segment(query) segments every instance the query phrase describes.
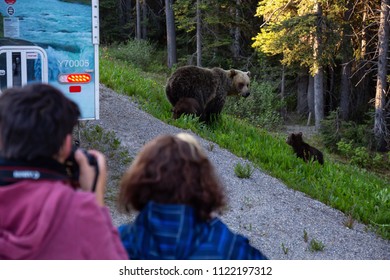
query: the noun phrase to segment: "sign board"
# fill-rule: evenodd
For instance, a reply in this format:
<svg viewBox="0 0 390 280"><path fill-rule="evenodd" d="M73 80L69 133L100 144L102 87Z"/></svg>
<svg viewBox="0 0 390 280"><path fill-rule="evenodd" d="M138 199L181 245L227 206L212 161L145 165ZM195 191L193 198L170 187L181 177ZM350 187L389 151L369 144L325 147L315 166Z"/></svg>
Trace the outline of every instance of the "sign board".
<svg viewBox="0 0 390 280"><path fill-rule="evenodd" d="M66 95L78 104L82 114L81 119L99 119L99 80L98 59L99 29L98 0L75 0L71 1L53 0L38 1L26 0L0 0L0 90L15 86L22 86L29 83L38 82L46 82L58 88Z"/></svg>

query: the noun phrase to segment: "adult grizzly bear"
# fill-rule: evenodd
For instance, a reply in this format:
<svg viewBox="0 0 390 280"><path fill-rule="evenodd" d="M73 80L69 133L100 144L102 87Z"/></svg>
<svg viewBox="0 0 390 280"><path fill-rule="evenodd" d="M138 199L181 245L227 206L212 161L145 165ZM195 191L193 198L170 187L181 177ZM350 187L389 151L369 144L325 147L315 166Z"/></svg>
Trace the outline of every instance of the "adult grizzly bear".
<svg viewBox="0 0 390 280"><path fill-rule="evenodd" d="M175 107L178 101L183 98L194 98L198 103L201 111L198 115L201 121L210 122L213 115L218 116L222 110L227 96L232 95L239 95L247 98L250 94L249 88L250 84L250 72L245 72L233 69L229 70L225 70L220 68L205 68L194 66L185 66L177 69L168 80L166 87L166 95L171 104ZM192 112L181 111L185 113L191 114Z"/></svg>

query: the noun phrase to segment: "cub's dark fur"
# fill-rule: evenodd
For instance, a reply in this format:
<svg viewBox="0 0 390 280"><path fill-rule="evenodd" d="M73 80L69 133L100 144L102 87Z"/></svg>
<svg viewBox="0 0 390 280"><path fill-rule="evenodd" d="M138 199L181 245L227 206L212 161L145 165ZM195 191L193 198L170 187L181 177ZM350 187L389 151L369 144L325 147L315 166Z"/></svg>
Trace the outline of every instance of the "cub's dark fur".
<svg viewBox="0 0 390 280"><path fill-rule="evenodd" d="M302 132L298 132L300 133L293 133L289 135L286 141L286 143L290 145L293 149L296 154L297 157L302 158L305 162L309 162L311 160L317 160L320 164L324 164L324 160L322 152L315 148L304 142L302 136Z"/></svg>
<svg viewBox="0 0 390 280"><path fill-rule="evenodd" d="M200 105L198 101L194 98L189 98L183 97L185 98L180 98L177 102L172 111L174 119L178 119L181 115L185 114L190 115L194 115L198 117L202 115L203 109Z"/></svg>

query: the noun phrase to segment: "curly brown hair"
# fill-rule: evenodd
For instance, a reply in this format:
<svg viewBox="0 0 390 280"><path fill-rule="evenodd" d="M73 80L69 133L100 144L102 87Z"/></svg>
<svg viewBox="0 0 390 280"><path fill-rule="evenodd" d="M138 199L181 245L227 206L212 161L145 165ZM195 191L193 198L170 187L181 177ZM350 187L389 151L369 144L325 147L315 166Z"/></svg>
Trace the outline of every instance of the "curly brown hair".
<svg viewBox="0 0 390 280"><path fill-rule="evenodd" d="M167 135L162 135L157 137L145 145L132 164L122 177L118 200L120 209L129 212L131 208L140 211L150 201L163 204L185 204L193 207L198 217L203 220L209 220L213 212L220 212L225 204L225 197L223 188L210 161L192 136L181 134L177 136Z"/></svg>

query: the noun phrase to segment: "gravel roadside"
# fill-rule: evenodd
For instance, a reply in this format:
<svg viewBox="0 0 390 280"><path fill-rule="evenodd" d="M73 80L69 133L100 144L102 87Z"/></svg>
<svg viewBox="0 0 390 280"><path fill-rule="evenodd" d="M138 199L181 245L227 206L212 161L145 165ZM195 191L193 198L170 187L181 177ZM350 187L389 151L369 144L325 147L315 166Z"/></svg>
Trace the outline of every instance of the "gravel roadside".
<svg viewBox="0 0 390 280"><path fill-rule="evenodd" d="M302 193L288 188L281 182L256 168L250 179L240 179L234 175L234 166L238 163L247 163L244 159L238 157L214 144L195 135L208 154L225 186L229 202L227 209L221 218L232 230L249 238L252 245L258 248L271 259L280 259L313 260L317 259L346 260L361 259L365 260L390 259L390 241L384 240L368 230L365 225L355 222L352 229L345 226L348 217L341 212L308 197ZM175 134L183 130L167 124L142 111L130 98L116 93L102 84L100 90L100 120L86 122L87 126L99 125L106 131L114 131L121 144L128 152L133 158L144 144L158 135L163 134ZM111 196L115 196L119 176L128 166L117 166L114 159L108 161L112 181L108 185L108 192ZM118 213L115 207L114 198L106 202L110 208L114 224L117 225L131 221L135 217ZM315 245L323 245L323 249L313 250ZM211 144L214 149L209 149Z"/></svg>

